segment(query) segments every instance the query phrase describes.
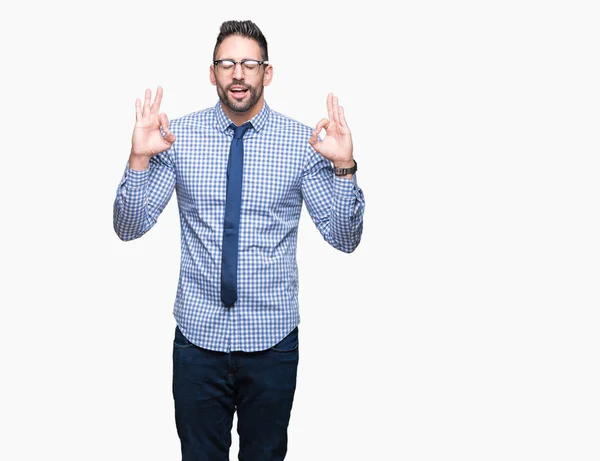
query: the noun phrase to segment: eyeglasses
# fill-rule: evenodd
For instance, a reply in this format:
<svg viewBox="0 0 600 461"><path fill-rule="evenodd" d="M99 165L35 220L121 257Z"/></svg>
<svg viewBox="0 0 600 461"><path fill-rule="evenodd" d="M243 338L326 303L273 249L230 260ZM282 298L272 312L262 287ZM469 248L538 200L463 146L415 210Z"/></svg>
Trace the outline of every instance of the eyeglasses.
<svg viewBox="0 0 600 461"><path fill-rule="evenodd" d="M236 66L236 64L240 64L242 68L244 75L249 76L254 76L258 74L261 65L268 65L270 61L253 60L245 59L241 61L235 61L227 59L223 60L216 60L213 62L218 73L224 76L229 76L233 74Z"/></svg>

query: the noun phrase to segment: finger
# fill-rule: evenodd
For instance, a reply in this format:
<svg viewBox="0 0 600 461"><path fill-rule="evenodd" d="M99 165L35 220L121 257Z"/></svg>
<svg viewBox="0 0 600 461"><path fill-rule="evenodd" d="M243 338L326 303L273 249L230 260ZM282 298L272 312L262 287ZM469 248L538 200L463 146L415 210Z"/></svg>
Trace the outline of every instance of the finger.
<svg viewBox="0 0 600 461"><path fill-rule="evenodd" d="M166 114L162 113L163 114L159 114L158 119L161 127L164 133L164 138L168 143L172 144L175 140L175 136L169 129L169 122Z"/></svg>
<svg viewBox="0 0 600 461"><path fill-rule="evenodd" d="M165 139L171 142L173 142L169 140L172 138L174 139L174 135L170 132L169 127L169 122L166 114L162 113L158 116L159 123L162 129L165 134Z"/></svg>
<svg viewBox="0 0 600 461"><path fill-rule="evenodd" d="M333 113L333 121L335 124L339 124L339 111L338 100L337 96L334 96L332 99Z"/></svg>
<svg viewBox="0 0 600 461"><path fill-rule="evenodd" d="M330 120L333 119L333 104L332 106L333 94L331 93L329 93L327 97L327 105L328 117Z"/></svg>
<svg viewBox="0 0 600 461"><path fill-rule="evenodd" d="M148 116L150 112L151 89L146 89L145 92L145 99L144 103L143 116Z"/></svg>
<svg viewBox="0 0 600 461"><path fill-rule="evenodd" d="M162 113L158 115L158 119L161 127L166 133L169 129L169 123L167 115L164 113Z"/></svg>
<svg viewBox="0 0 600 461"><path fill-rule="evenodd" d="M346 121L345 116L344 110L342 106L339 106L339 118L341 127L348 131L350 131Z"/></svg>
<svg viewBox="0 0 600 461"><path fill-rule="evenodd" d="M330 126L330 121L326 118L324 118L320 120L316 126L315 131L318 135L320 133L322 129L328 130L326 129Z"/></svg>
<svg viewBox="0 0 600 461"><path fill-rule="evenodd" d="M318 133L315 131L313 131L308 141L311 146L318 152L320 147L321 141L319 141L318 137Z"/></svg>
<svg viewBox="0 0 600 461"><path fill-rule="evenodd" d="M142 117L141 101L138 97L135 102L136 112L136 121L139 121Z"/></svg>
<svg viewBox="0 0 600 461"><path fill-rule="evenodd" d="M160 109L160 105L162 100L163 91L162 87L158 86L157 89L156 95L153 103L151 107L151 111L154 113L158 113Z"/></svg>

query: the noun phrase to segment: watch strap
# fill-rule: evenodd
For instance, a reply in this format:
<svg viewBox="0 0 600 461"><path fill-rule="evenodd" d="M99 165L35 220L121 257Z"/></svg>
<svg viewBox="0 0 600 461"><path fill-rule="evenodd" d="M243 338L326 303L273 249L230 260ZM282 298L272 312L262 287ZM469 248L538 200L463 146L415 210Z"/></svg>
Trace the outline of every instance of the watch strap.
<svg viewBox="0 0 600 461"><path fill-rule="evenodd" d="M342 168L334 167L334 172L336 176L343 176L349 174L354 174L357 170L357 163L354 159L354 166L349 168Z"/></svg>

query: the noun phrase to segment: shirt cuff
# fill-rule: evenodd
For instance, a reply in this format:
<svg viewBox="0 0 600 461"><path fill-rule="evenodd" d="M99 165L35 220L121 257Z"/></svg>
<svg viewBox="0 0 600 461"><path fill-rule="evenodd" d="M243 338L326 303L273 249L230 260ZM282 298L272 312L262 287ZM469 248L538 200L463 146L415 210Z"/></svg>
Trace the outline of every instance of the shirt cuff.
<svg viewBox="0 0 600 461"><path fill-rule="evenodd" d="M350 179L337 176L334 175L334 181L333 185L334 195L345 198L354 198L354 193L357 188L357 184L356 173L354 173Z"/></svg>

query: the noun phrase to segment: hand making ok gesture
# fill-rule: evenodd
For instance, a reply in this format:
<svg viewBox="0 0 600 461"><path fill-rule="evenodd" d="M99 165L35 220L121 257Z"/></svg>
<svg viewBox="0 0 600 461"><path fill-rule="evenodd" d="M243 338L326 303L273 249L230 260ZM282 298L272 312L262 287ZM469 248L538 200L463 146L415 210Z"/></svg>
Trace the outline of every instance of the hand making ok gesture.
<svg viewBox="0 0 600 461"><path fill-rule="evenodd" d="M175 140L175 135L169 131L167 114L159 113L163 92L162 87L158 86L154 102L150 106L151 96L151 90L146 88L143 109L140 99L136 99L136 121L132 137L132 150L131 154L137 157L152 157L170 148ZM165 134L163 135L160 130L161 126Z"/></svg>
<svg viewBox="0 0 600 461"><path fill-rule="evenodd" d="M319 121L309 140L310 145L320 154L324 157L333 162L335 167L350 167L354 166L352 137L344 116L344 111L342 107L338 105L338 98L331 93L328 94L327 101L328 119L324 118ZM326 130L326 137L321 141L318 140L318 135L323 128Z"/></svg>

